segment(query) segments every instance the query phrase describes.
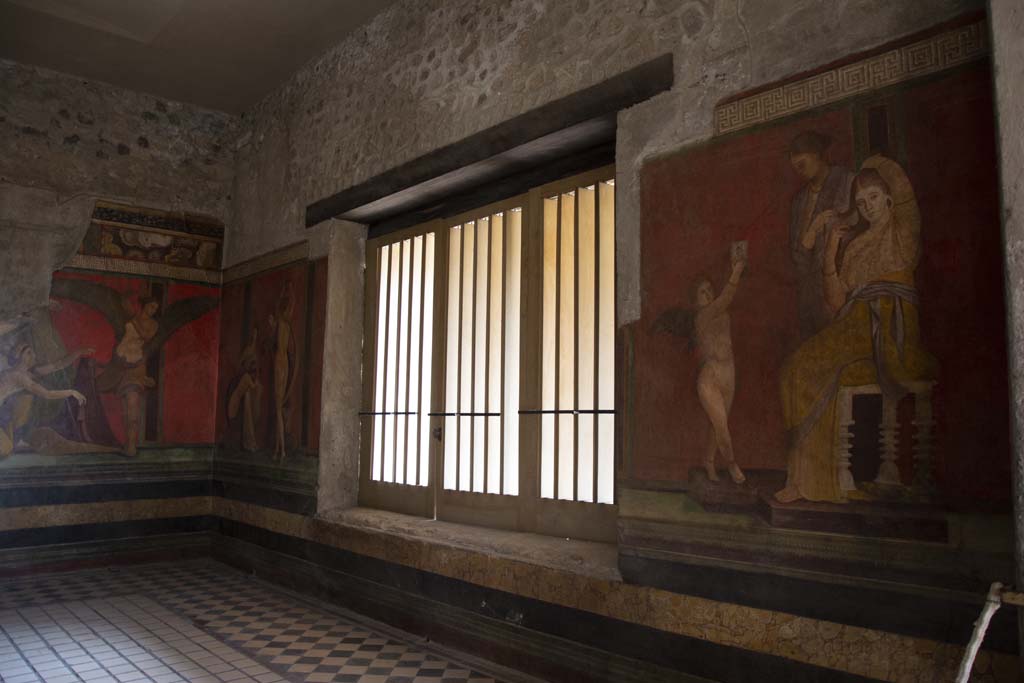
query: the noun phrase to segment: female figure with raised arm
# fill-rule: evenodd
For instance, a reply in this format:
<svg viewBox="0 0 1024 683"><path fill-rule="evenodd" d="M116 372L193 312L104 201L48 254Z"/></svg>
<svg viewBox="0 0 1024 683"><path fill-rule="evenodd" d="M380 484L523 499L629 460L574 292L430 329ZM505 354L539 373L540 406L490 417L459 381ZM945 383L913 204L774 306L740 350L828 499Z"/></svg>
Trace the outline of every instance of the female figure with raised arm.
<svg viewBox="0 0 1024 683"><path fill-rule="evenodd" d="M914 274L920 253L920 215L913 189L901 166L889 159L877 155L865 161L850 190L857 208L846 215L831 215L822 269L824 295L834 318L828 326L804 342L787 360L782 371L781 392L785 424L789 437L787 486L775 495L781 503L799 500L844 502L847 496L840 486L835 452L836 424L836 396L839 387L878 384L887 400L897 400L906 393L901 382L935 378L936 362L921 346Z"/></svg>

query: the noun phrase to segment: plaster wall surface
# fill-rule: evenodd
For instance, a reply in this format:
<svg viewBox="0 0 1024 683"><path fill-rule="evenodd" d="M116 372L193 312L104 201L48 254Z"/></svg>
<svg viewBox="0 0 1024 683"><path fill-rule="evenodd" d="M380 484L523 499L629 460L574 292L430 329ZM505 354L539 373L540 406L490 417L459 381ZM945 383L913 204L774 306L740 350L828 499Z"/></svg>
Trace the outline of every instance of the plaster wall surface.
<svg viewBox="0 0 1024 683"><path fill-rule="evenodd" d="M323 379L319 471L317 505L319 514L324 515L357 505L359 473L360 420L357 414L361 401L362 390L361 377L362 355L364 260L366 231L363 226L343 221L330 221L327 244L328 268L328 300L323 362Z"/></svg>

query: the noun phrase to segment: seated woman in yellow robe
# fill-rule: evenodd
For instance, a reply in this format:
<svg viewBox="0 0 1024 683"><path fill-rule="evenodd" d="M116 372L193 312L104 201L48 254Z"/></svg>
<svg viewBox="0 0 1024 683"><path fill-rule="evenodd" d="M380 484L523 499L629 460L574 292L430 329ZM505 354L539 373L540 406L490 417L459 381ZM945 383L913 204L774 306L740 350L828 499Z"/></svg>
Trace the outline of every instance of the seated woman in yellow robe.
<svg viewBox="0 0 1024 683"><path fill-rule="evenodd" d="M920 253L920 215L913 189L901 166L889 159L876 155L866 160L853 182L851 194L857 205L850 218L860 220L851 227L852 220L836 217L828 238L822 276L827 302L835 314L833 321L816 335L806 340L787 360L782 371L781 388L784 418L790 441L786 487L775 495L781 503L799 500L845 502L846 497L840 486L836 453L836 397L839 386L879 385L887 400L897 400L906 393L902 382L935 378L936 362L921 346L914 273Z"/></svg>

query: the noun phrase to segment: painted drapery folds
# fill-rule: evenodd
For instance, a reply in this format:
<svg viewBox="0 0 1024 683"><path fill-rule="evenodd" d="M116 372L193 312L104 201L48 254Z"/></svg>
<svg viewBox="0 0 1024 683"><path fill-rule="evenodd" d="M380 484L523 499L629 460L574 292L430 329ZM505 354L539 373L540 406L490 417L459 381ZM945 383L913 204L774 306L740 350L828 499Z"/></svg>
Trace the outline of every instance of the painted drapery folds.
<svg viewBox="0 0 1024 683"><path fill-rule="evenodd" d="M3 324L0 333L0 454L6 465L47 464L66 461L52 456L159 459L167 449L213 445L215 398L205 389L215 383L219 324L220 288L208 285L209 276L191 277L196 269L168 269L175 245L192 243L196 225L202 230L204 241L218 258L224 230L214 220L98 203L84 244L67 268L53 275L49 306ZM102 235L114 235L135 245L149 245L149 251L136 260L122 250L116 254ZM95 252L89 246L94 235L99 235Z"/></svg>
<svg viewBox="0 0 1024 683"><path fill-rule="evenodd" d="M224 459L315 472L319 441L321 376L326 298L326 259L311 261L289 259L287 250L260 260L268 263L247 270L259 270L255 273L233 278L230 270L223 291L223 318L220 358L219 396L217 408L218 439Z"/></svg>
<svg viewBox="0 0 1024 683"><path fill-rule="evenodd" d="M692 520L738 513L746 529L790 528L951 543L955 521L1008 511L1010 494L1007 368L991 77L981 22L966 21L915 38L909 45L846 60L824 71L724 103L719 108L719 136L705 144L649 161L642 170L642 319L624 330L627 411L621 484L626 489L669 490Z"/></svg>

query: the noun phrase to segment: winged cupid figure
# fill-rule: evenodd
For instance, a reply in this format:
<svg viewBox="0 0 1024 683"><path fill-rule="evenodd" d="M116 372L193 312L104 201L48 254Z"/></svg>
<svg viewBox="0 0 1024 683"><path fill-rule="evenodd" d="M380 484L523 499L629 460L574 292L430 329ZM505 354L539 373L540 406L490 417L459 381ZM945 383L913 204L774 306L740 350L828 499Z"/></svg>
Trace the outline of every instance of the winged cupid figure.
<svg viewBox="0 0 1024 683"><path fill-rule="evenodd" d="M716 456L720 455L733 481L738 484L745 482L745 475L736 463L728 421L735 393L735 368L731 336L730 307L746 264L745 249L733 247L729 280L717 296L710 278L701 274L692 285L692 308L674 307L661 314L654 324L654 332L665 332L688 340L689 348L696 348L700 361L696 389L701 405L711 424L711 429L703 457L703 463L709 480L717 482Z"/></svg>

